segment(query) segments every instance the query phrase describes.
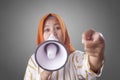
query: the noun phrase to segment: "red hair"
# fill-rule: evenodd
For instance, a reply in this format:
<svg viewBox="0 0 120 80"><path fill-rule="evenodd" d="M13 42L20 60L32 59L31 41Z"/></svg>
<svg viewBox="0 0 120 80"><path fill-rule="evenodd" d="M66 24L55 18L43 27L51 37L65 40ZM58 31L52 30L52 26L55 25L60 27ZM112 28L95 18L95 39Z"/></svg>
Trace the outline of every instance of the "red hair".
<svg viewBox="0 0 120 80"><path fill-rule="evenodd" d="M48 13L50 14L46 14L45 17L44 15L40 21L38 28L37 41L37 45L42 44L40 43L44 42L43 32L44 26L44 24L45 20L49 17L47 16L51 16L56 17L60 24L63 37L64 41L64 45L65 45L69 53L72 53L74 50L75 52L75 50L72 45L71 45L69 36L65 25L63 21L60 16L57 16L59 15L52 13Z"/></svg>

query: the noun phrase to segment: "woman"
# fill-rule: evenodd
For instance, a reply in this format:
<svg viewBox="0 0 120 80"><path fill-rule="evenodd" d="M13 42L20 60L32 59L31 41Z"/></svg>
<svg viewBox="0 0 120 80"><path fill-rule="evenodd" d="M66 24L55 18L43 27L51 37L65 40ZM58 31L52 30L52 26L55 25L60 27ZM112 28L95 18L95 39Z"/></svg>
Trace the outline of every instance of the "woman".
<svg viewBox="0 0 120 80"><path fill-rule="evenodd" d="M82 36L82 41L84 45L85 52L78 51L73 48L70 42L70 39L64 23L61 18L61 17L56 14L52 13L46 15L41 19L38 30L37 43L38 45L47 40L49 40L50 36L52 35L55 39L59 41L65 45L68 51L69 56L68 59L68 60L64 67L59 70L52 72L43 70L43 69L39 67L35 60L35 55L33 54L29 60L25 75L24 80L96 80L101 74L102 69L103 67L104 53L104 49L105 45L103 37L101 34L101 33L95 31L91 29L87 31L84 32Z"/></svg>

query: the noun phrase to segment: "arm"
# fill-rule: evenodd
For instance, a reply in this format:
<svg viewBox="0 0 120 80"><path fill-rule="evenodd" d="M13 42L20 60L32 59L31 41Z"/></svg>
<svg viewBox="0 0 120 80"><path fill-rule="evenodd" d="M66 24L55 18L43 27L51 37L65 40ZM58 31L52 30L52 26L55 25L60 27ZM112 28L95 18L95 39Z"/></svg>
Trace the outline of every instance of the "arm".
<svg viewBox="0 0 120 80"><path fill-rule="evenodd" d="M100 68L100 72L99 73L95 73L94 71L90 69L90 65L88 59L88 54L87 54L84 52L79 51L75 51L74 53L70 55L70 60L69 58L70 61L69 62L71 69L69 70L73 70L70 72L76 74L76 77L79 79L84 79L89 80L87 79L92 80L96 80L98 76L99 77L101 75L103 66Z"/></svg>
<svg viewBox="0 0 120 80"><path fill-rule="evenodd" d="M88 62L90 66L90 69L96 73L99 73L101 68L103 64L104 56L104 51L105 45L104 40L102 34L93 30L87 30L89 31L85 31L82 36L82 41L84 45L85 52L87 53L88 57Z"/></svg>

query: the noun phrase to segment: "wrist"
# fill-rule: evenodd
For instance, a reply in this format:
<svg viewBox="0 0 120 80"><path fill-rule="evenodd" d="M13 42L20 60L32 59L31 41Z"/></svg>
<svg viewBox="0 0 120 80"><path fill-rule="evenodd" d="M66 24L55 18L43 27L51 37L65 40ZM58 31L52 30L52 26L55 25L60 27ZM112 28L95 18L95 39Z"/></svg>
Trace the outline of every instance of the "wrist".
<svg viewBox="0 0 120 80"><path fill-rule="evenodd" d="M96 56L88 56L88 61L90 65L90 69L94 71L95 73L99 73L101 68L103 64L104 56L100 57L102 56L94 57Z"/></svg>

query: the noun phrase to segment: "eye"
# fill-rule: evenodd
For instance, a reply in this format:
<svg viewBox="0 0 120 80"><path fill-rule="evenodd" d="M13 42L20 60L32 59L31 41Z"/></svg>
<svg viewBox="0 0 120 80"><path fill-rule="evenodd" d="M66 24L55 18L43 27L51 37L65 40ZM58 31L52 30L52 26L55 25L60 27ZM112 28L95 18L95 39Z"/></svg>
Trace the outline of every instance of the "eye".
<svg viewBox="0 0 120 80"><path fill-rule="evenodd" d="M51 30L49 28L45 28L44 31L45 32L49 32Z"/></svg>
<svg viewBox="0 0 120 80"><path fill-rule="evenodd" d="M56 25L56 30L60 30L61 29L60 25Z"/></svg>

